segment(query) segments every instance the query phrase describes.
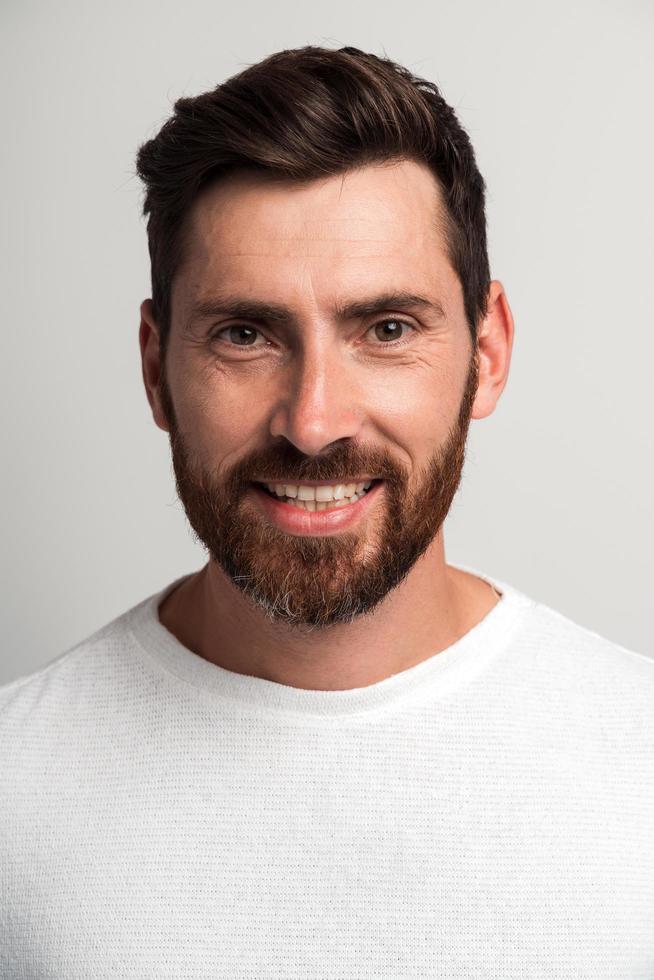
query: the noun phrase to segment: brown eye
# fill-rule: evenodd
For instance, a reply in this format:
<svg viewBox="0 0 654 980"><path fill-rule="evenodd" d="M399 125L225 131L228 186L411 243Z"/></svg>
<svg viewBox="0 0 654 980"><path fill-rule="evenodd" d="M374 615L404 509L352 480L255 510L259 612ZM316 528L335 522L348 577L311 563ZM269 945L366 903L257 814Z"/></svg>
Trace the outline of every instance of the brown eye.
<svg viewBox="0 0 654 980"><path fill-rule="evenodd" d="M253 346L259 331L256 329L244 324L235 324L223 328L217 331L213 334L212 339L219 339L224 342L236 346Z"/></svg>
<svg viewBox="0 0 654 980"><path fill-rule="evenodd" d="M410 324L395 318L381 321L373 326L377 338L387 344L398 341L403 342L405 338L402 333L402 328L406 327L409 328Z"/></svg>
<svg viewBox="0 0 654 980"><path fill-rule="evenodd" d="M230 340L239 346L249 346L254 343L258 330L244 325L237 325L226 328L229 333Z"/></svg>

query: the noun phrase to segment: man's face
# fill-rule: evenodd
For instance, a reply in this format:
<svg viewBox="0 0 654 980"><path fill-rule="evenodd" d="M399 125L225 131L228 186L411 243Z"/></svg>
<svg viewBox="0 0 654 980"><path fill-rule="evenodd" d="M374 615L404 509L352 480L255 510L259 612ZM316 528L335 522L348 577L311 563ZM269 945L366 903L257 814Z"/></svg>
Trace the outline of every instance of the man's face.
<svg viewBox="0 0 654 980"><path fill-rule="evenodd" d="M465 316L461 285L447 258L437 184L427 168L408 160L302 184L263 181L254 175L237 174L204 191L189 217L187 250L171 294L171 332L161 383L160 426L169 430L178 491L193 530L231 581L272 619L307 629L347 622L372 610L408 573L438 535L460 481L467 432L477 385L477 362ZM258 484L355 483L358 477L374 478L369 497L338 507L308 513L272 496ZM227 309L234 300L279 309ZM375 301L393 295L422 296L430 305L402 299ZM369 312L344 308L371 302Z"/></svg>

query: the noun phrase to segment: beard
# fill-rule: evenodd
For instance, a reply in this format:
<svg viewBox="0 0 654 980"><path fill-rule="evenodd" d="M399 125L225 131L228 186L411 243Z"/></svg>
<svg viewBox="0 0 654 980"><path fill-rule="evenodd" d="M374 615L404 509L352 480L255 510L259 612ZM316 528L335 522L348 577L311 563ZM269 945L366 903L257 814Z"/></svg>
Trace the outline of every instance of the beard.
<svg viewBox="0 0 654 980"><path fill-rule="evenodd" d="M401 583L440 531L459 485L464 464L466 440L478 381L478 354L474 348L459 412L443 443L411 486L410 473L386 451L360 449L348 442L337 442L329 454L307 457L285 439L266 450L255 451L245 457L222 479L198 465L180 430L163 366L161 375L161 400L168 422L173 466L178 494L195 535L230 581L274 623L283 623L306 632L352 622L355 618L369 613ZM344 482L344 477L365 472L385 481L378 498L361 525L363 529L322 536L291 535L270 524L247 493L253 481L297 483L312 481Z"/></svg>

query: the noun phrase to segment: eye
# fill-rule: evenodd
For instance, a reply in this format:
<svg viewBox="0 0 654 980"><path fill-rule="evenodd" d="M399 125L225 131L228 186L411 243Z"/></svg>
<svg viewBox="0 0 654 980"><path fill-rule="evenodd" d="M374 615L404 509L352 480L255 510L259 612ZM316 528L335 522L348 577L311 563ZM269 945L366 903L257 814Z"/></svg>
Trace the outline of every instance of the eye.
<svg viewBox="0 0 654 980"><path fill-rule="evenodd" d="M374 330L377 338L382 341L382 346L397 346L409 342L409 336L401 337L401 329L404 327L409 328L412 333L416 329L409 323L403 320L393 317L378 322L369 329Z"/></svg>
<svg viewBox="0 0 654 980"><path fill-rule="evenodd" d="M382 342L378 346L395 348L409 342L411 338L411 334L415 332L415 327L406 321L393 317L373 323L368 332L374 330L376 338ZM212 340L217 339L231 346L244 348L260 346L255 344L257 335L263 336L259 330L246 324L232 324L219 329L210 336ZM403 327L407 329L408 335L402 336Z"/></svg>
<svg viewBox="0 0 654 980"><path fill-rule="evenodd" d="M256 336L260 331L245 324L234 324L220 329L212 334L212 339L219 339L231 344L242 347L250 347L254 346ZM221 335L228 334L228 338Z"/></svg>

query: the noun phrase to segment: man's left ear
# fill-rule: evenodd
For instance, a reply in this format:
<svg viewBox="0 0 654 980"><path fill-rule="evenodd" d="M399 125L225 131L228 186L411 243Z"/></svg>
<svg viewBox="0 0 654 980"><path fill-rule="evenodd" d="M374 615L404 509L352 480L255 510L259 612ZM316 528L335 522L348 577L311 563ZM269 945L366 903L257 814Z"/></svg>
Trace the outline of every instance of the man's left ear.
<svg viewBox="0 0 654 980"><path fill-rule="evenodd" d="M514 335L514 323L512 313L502 284L497 279L490 282L488 295L487 314L479 324L477 335L477 345L479 361L479 371L477 392L473 403L472 418L479 419L489 416L493 412L507 381Z"/></svg>

